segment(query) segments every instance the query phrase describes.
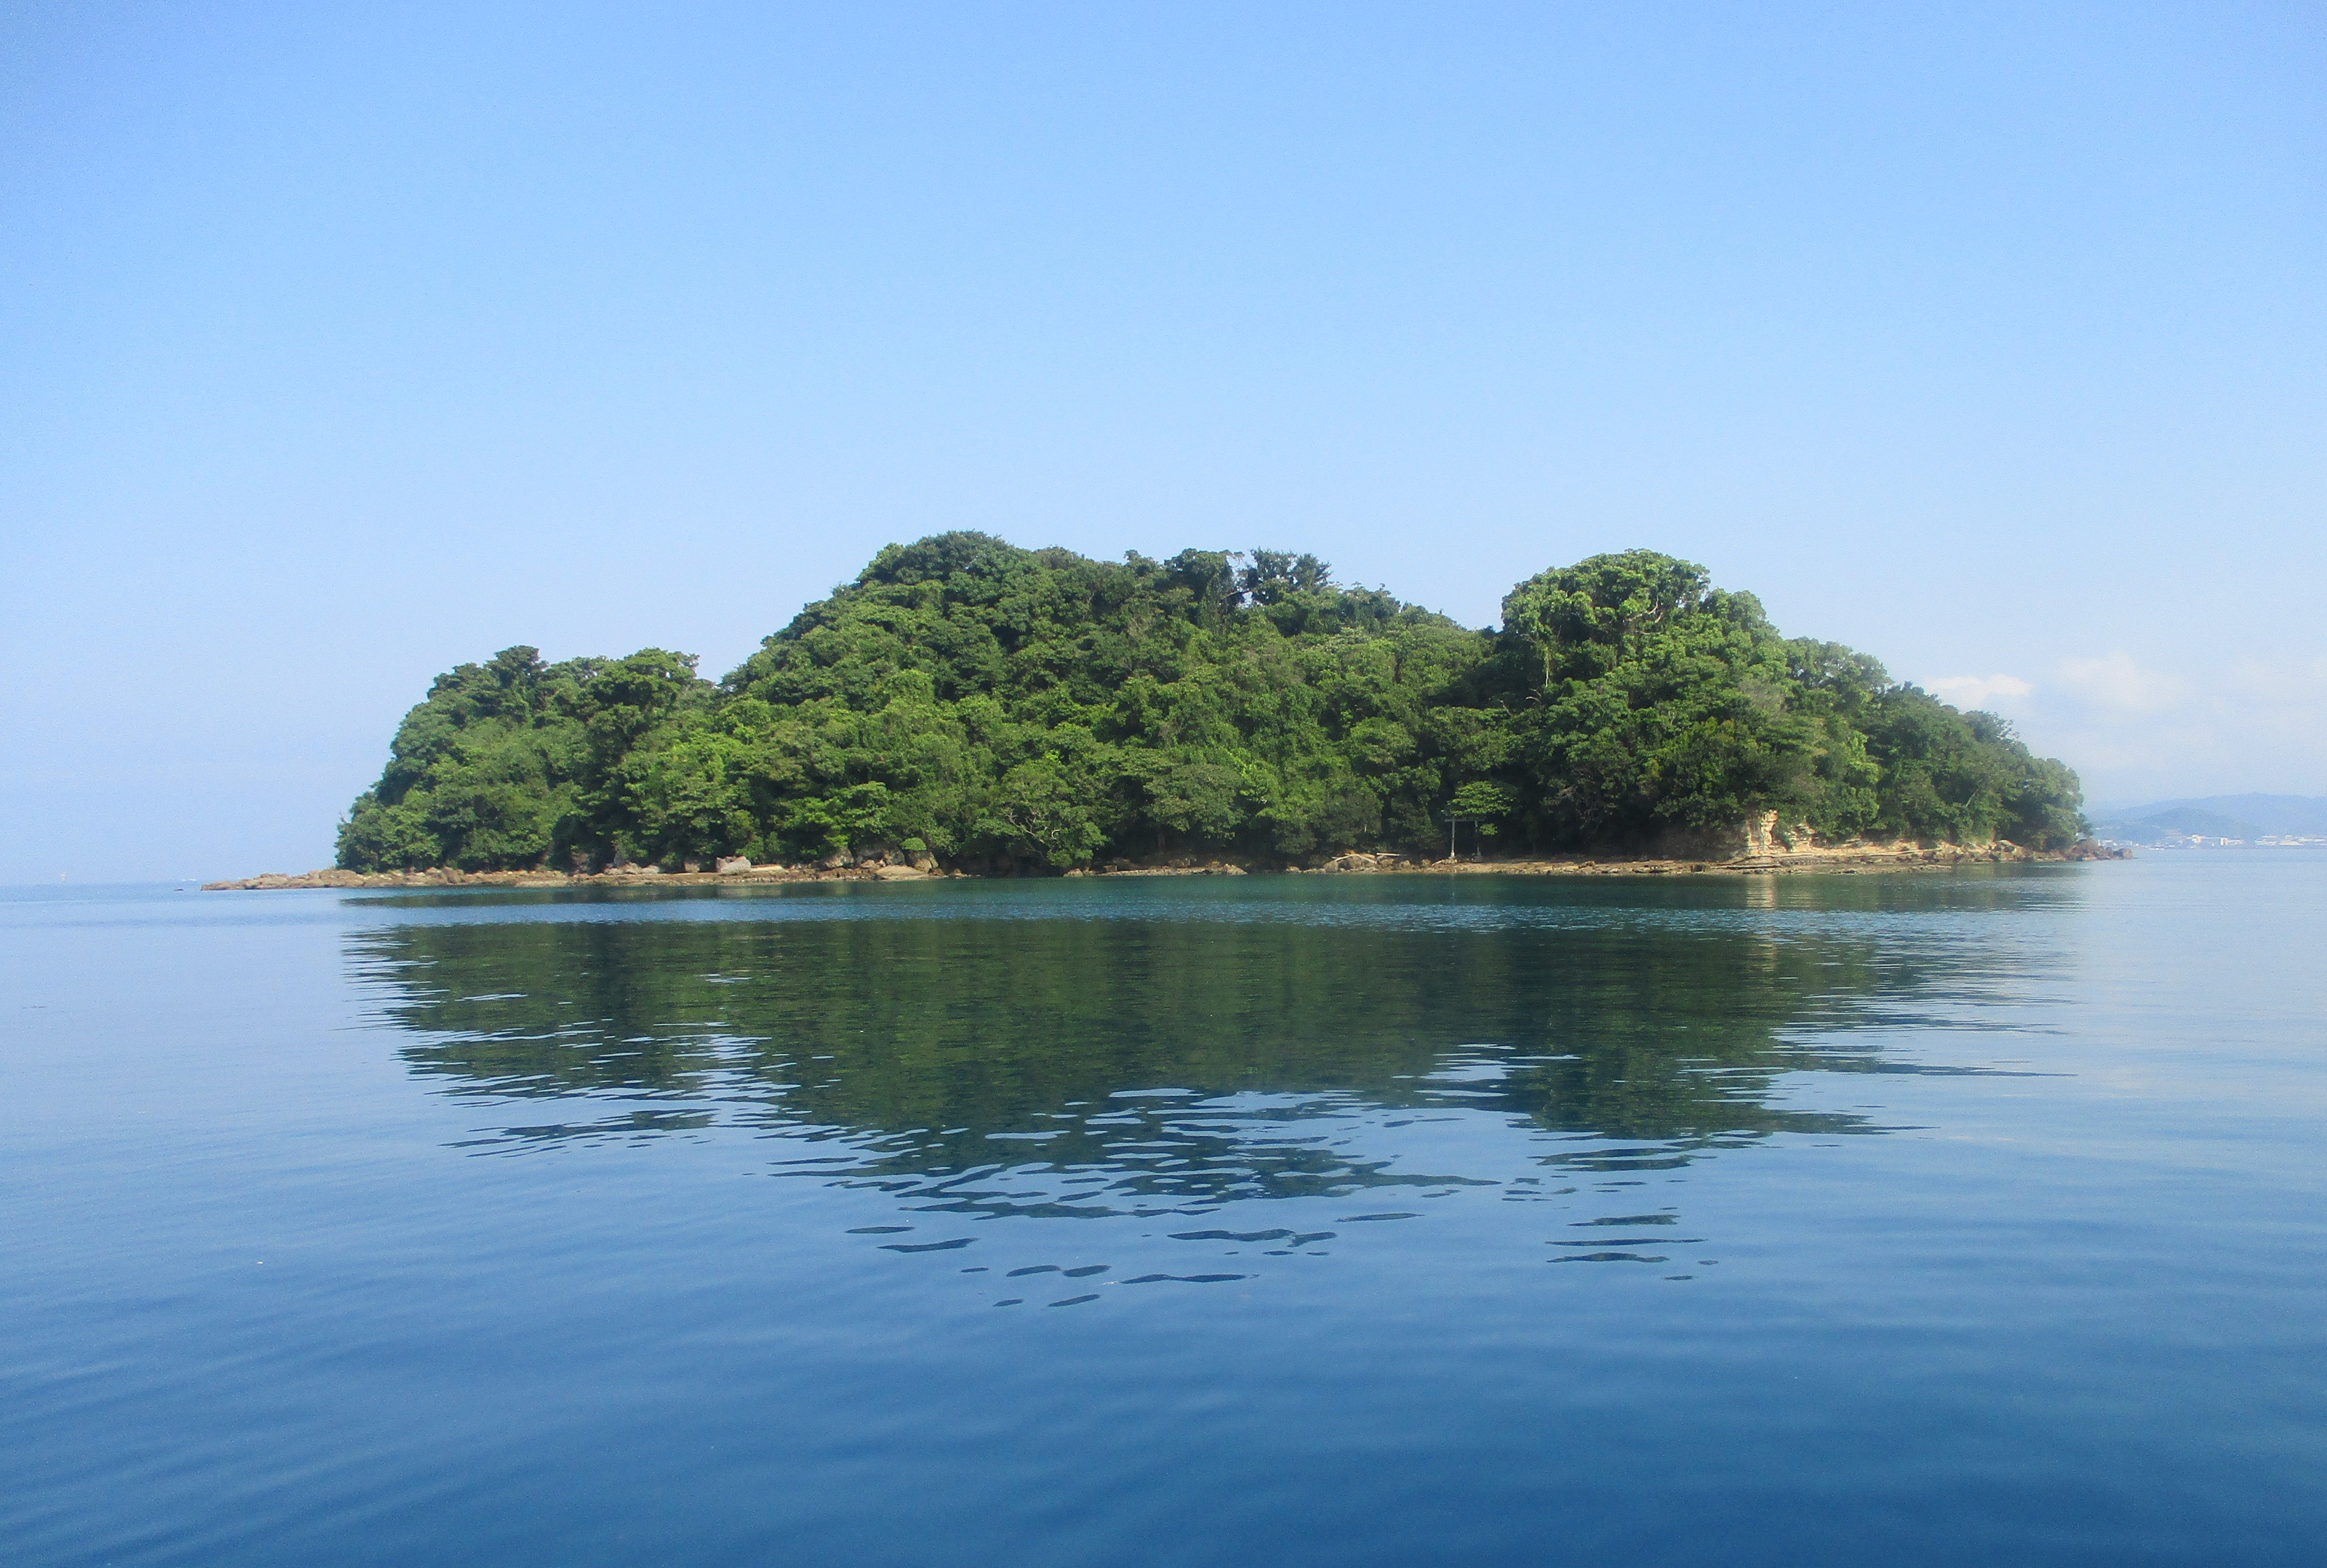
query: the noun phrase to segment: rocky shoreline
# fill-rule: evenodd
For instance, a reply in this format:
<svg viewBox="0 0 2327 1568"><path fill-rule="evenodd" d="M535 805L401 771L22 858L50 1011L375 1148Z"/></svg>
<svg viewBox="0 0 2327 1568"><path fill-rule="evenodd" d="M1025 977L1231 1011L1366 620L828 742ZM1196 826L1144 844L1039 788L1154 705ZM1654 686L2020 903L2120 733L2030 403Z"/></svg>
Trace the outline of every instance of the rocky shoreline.
<svg viewBox="0 0 2327 1568"><path fill-rule="evenodd" d="M1922 845L1911 842L1771 848L1766 852L1715 858L1573 854L1537 858L1455 861L1416 861L1396 855L1348 854L1315 870L1325 873L1417 872L1548 875L1607 875L1844 873L1946 871L1967 865L2010 863L2061 863L2133 858L2130 851L2085 840L2063 851L2036 851L2004 842L1990 845Z"/></svg>
<svg viewBox="0 0 2327 1568"><path fill-rule="evenodd" d="M1429 860L1393 854L1350 853L1314 867L1250 867L1227 861L1143 864L1117 862L1098 868L1069 870L1064 877L1239 875L1269 871L1303 875L1396 874L1612 875L1852 873L1946 871L1969 865L2130 859L2132 852L2084 840L2064 851L2034 851L2004 842L1984 846L1892 843L1782 848L1719 859L1575 854L1537 858ZM942 869L923 855L911 863L756 865L736 858L711 870L622 866L593 873L567 873L547 870L474 872L448 867L374 873L330 869L294 874L273 873L203 884L203 891L726 886L828 882L923 882L973 878L978 873Z"/></svg>

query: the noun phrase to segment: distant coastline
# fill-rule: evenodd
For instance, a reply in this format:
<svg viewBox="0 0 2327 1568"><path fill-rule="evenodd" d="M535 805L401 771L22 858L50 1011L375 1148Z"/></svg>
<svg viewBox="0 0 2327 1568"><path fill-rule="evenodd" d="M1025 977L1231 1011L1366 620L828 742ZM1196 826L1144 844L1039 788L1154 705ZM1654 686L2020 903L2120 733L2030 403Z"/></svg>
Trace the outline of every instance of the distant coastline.
<svg viewBox="0 0 2327 1568"><path fill-rule="evenodd" d="M2327 847L2327 798L2256 794L2171 800L2092 813L2094 835L2104 842L2157 848L2281 847Z"/></svg>

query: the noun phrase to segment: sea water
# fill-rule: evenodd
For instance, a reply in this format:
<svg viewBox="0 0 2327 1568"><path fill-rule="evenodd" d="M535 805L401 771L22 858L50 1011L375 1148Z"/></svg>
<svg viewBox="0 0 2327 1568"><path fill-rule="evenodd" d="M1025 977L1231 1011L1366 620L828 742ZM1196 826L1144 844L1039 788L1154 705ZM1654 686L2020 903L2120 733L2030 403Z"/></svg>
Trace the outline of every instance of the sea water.
<svg viewBox="0 0 2327 1568"><path fill-rule="evenodd" d="M1572 880L1425 875L846 884L624 892L200 893L173 888L20 890L1 897L0 1556L15 1564L2313 1563L2327 1550L2327 855L2254 850L1928 874Z"/></svg>

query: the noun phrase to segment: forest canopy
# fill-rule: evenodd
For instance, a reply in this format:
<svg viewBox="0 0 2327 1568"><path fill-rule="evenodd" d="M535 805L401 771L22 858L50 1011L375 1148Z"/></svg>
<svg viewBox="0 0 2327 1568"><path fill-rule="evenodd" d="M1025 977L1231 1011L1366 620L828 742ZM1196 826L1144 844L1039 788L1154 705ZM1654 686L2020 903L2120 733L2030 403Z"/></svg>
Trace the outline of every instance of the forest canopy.
<svg viewBox="0 0 2327 1568"><path fill-rule="evenodd" d="M985 870L1061 870L1120 857L1227 856L1266 863L1312 863L1349 848L1443 846L1451 810L1509 852L1686 844L1774 810L1783 831L2060 847L2084 831L2078 778L2060 761L2034 758L1996 715L1958 712L1849 648L1779 634L1752 594L1715 589L1703 567L1647 550L1605 555L1529 578L1505 597L1500 630L1475 630L1378 591L1340 584L1313 555L1195 550L1113 564L961 531L884 548L855 579L803 611L716 685L697 673L694 656L658 649L550 664L524 646L442 675L398 727L380 780L356 800L340 831L338 863L354 871L453 865L470 870L810 859L900 846Z"/></svg>

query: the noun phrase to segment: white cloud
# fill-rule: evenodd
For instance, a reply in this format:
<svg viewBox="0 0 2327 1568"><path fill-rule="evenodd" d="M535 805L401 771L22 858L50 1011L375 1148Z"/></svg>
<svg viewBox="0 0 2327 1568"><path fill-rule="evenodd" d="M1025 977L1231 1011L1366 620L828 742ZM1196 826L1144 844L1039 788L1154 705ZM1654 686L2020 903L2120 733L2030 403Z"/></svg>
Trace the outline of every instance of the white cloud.
<svg viewBox="0 0 2327 1568"><path fill-rule="evenodd" d="M1988 676L1955 676L1934 678L1923 684L1928 691L1959 708L1970 709L1986 707L1996 697L2014 698L2029 696L2035 689L2028 680L2008 674L1998 673Z"/></svg>
<svg viewBox="0 0 2327 1568"><path fill-rule="evenodd" d="M2120 649L2099 658L2066 659L2061 666L2061 679L2069 687L2100 705L2133 713L2154 713L2177 705L2189 691L2189 683L2182 677L2142 668L2129 654Z"/></svg>
<svg viewBox="0 0 2327 1568"><path fill-rule="evenodd" d="M2022 728L2034 748L2069 761L2084 774L2089 798L2119 801L2257 790L2305 795L2327 794L2327 659L2313 649L2280 649L2185 667L2173 673L2145 667L2127 652L2062 661L2060 678L2032 705Z"/></svg>

